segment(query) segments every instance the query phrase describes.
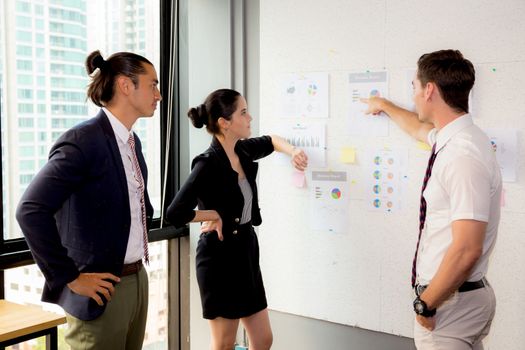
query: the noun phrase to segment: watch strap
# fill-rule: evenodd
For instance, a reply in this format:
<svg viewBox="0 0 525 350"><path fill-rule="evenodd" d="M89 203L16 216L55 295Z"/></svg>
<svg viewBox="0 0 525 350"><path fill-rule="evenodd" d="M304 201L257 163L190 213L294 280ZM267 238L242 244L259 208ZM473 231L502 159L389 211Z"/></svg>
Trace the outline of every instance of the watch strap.
<svg viewBox="0 0 525 350"><path fill-rule="evenodd" d="M435 315L436 313L436 308L432 309L433 310L428 309L427 305L426 304L423 300L421 300L419 296L417 296L413 303L415 313L419 315L425 317L431 317ZM422 306L422 310L420 310L417 306L418 304Z"/></svg>

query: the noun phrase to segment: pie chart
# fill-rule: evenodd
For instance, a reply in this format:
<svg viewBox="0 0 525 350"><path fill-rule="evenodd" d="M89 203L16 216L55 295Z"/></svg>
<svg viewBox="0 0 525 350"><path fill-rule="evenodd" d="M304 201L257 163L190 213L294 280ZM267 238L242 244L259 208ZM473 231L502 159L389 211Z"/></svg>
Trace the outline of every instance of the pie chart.
<svg viewBox="0 0 525 350"><path fill-rule="evenodd" d="M334 199L340 199L341 195L341 191L337 188L333 188L335 189L332 189L331 193L331 197Z"/></svg>

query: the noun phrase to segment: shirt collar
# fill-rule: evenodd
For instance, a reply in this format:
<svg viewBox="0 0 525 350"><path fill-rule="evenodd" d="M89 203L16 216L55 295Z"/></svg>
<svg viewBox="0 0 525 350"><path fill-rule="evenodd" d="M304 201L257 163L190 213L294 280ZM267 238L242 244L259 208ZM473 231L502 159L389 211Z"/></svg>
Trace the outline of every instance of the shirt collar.
<svg viewBox="0 0 525 350"><path fill-rule="evenodd" d="M114 116L107 108L103 107L102 108L102 109L107 116L114 132L117 137L125 144L127 143L129 138L132 133L131 131L126 128L123 123Z"/></svg>
<svg viewBox="0 0 525 350"><path fill-rule="evenodd" d="M436 137L436 152L443 148L450 139L459 132L468 127L474 124L470 114L466 114L462 116L449 123L444 127L437 132Z"/></svg>

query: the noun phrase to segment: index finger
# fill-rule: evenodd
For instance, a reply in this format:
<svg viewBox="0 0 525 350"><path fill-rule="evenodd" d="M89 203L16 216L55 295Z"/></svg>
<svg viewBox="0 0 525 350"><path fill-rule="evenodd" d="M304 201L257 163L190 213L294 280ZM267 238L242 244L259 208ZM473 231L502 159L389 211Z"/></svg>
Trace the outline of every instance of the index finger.
<svg viewBox="0 0 525 350"><path fill-rule="evenodd" d="M369 98L360 98L360 100L359 98L360 102L367 103L369 102Z"/></svg>

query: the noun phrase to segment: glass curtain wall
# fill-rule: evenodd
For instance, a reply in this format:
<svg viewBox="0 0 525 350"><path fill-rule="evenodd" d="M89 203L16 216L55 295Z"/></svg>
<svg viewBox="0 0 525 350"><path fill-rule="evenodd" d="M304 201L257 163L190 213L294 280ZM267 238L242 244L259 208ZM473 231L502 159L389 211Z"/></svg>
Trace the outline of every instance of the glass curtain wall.
<svg viewBox="0 0 525 350"><path fill-rule="evenodd" d="M21 238L22 234L15 218L15 211L20 197L34 176L46 161L50 147L65 130L97 114L98 108L86 100L86 87L89 81L84 65L85 59L91 51L99 49L105 58L117 51L130 51L146 56L159 71L160 50L159 0L0 0L0 86L2 173L3 241ZM150 280L150 304L144 349L167 349L167 284L166 277L167 254L166 241L149 244L150 264L148 269ZM153 118L141 119L135 124L134 129L141 139L150 173L148 188L157 217L160 216L161 180L160 119L158 112ZM62 313L61 308L40 302L40 296L44 280L35 264L5 271L5 299L21 303L42 305L46 309ZM43 349L43 339L23 343L17 349ZM59 348L67 348L62 343Z"/></svg>

